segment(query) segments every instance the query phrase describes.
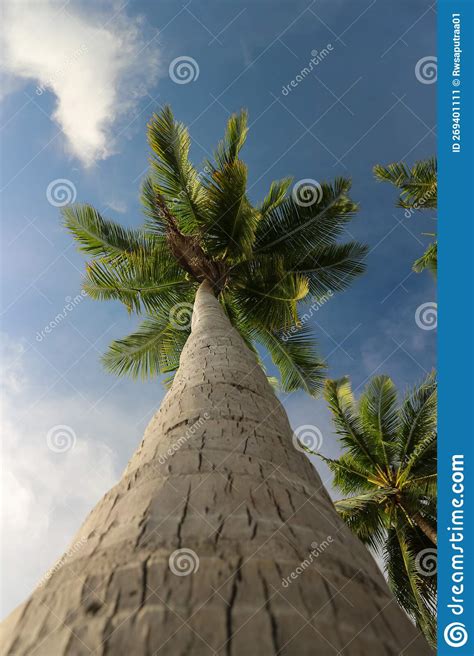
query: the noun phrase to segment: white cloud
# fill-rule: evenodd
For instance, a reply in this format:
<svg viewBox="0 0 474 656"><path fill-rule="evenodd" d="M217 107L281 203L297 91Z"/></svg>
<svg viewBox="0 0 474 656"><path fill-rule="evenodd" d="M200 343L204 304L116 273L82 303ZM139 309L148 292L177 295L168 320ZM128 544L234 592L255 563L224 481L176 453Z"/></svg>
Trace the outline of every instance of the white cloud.
<svg viewBox="0 0 474 656"><path fill-rule="evenodd" d="M118 213L123 213L127 211L127 206L125 202L118 199L112 199L106 203L106 206L112 210Z"/></svg>
<svg viewBox="0 0 474 656"><path fill-rule="evenodd" d="M111 435L119 442L124 439L129 429L123 412L111 403L101 405L101 412L93 415L84 412L84 406L75 395L64 390L52 391L39 403L34 405L38 392L37 382L31 378L28 367L31 354L17 342L2 335L2 415L1 419L2 445L2 471L0 491L0 507L2 566L2 615L7 614L27 597L43 576L64 552L89 511L108 489L114 485L119 477L116 453L97 437ZM59 424L68 425L75 436L72 447L61 452L60 440L54 443L60 448L53 450L48 445L47 436L50 429Z"/></svg>
<svg viewBox="0 0 474 656"><path fill-rule="evenodd" d="M2 46L4 75L10 80L19 78L38 81L37 93L41 95L46 90L55 94L57 101L53 116L65 135L70 152L87 166L114 153L116 145L111 128L134 108L138 99L146 94L157 78L159 62L155 33L149 33L141 18L130 18L110 0L84 6L57 0L6 0L3 7L3 37Z"/></svg>

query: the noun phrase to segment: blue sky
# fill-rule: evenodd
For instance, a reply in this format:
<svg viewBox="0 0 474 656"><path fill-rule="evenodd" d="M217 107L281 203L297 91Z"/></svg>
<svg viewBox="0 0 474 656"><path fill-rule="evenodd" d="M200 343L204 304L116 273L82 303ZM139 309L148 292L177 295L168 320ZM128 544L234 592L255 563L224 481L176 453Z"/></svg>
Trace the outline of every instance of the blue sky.
<svg viewBox="0 0 474 656"><path fill-rule="evenodd" d="M67 545L89 509L119 477L164 393L159 381L141 383L112 377L102 369L98 358L112 339L128 334L138 322L116 303L97 303L78 296L84 262L60 224L59 210L46 191L56 180L64 180L78 201L90 202L107 216L132 226L142 222L137 190L148 165L145 126L152 112L165 103L171 104L177 118L190 125L193 161L199 165L220 138L228 115L244 106L249 110L251 130L242 155L250 167L250 197L261 200L272 180L288 176L324 181L339 175L353 177L352 195L361 208L349 229L351 236L370 245L367 273L347 291L332 298L312 318L332 378L348 374L358 392L373 373L389 373L402 391L416 383L435 365L436 330L422 330L414 320L418 306L435 301L435 285L429 273L413 274L410 265L424 250L435 227L433 214L419 213L409 219L395 205L396 191L373 180L372 165L404 159L409 164L435 154L435 84L416 75L418 61L436 55L434 8L428 0L294 0L243 2L192 1L118 2L10 2L4 4L2 128L2 305L4 498L2 507L4 581L2 615L22 600ZM325 404L298 393L281 397L294 428L306 423L317 426L323 434L322 453L336 455L337 446ZM193 58L193 81L178 85L168 71L172 60L185 56ZM62 425L75 447L60 453L48 449L47 434ZM281 92L309 63L313 50L328 53L287 95ZM41 331L61 312L65 318L47 334ZM328 480L327 470L317 463L324 480Z"/></svg>

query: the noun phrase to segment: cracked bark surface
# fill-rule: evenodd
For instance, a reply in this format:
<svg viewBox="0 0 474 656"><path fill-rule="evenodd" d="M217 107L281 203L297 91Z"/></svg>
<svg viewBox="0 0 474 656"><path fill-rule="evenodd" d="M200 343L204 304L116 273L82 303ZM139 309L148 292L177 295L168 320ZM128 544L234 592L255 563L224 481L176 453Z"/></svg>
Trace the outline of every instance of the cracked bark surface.
<svg viewBox="0 0 474 656"><path fill-rule="evenodd" d="M144 656L272 655L419 656L433 653L394 600L371 555L341 521L312 464L292 445L292 432L284 410L252 354L227 319L205 282L197 293L191 335L182 353L180 367L172 387L146 429L143 439L120 480L92 510L71 544L83 543L54 574L1 624L1 654L33 656L131 655ZM177 576L169 568L169 556L179 548L194 550L200 566L186 576ZM286 587L281 583L308 558L315 542L320 545L331 536L333 541Z"/></svg>

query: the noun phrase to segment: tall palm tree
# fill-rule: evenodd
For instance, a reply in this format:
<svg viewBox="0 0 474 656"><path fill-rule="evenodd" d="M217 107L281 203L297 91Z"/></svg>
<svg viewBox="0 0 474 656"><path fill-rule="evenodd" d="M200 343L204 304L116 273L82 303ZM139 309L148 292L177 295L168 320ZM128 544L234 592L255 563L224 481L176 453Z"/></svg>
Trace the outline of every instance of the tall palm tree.
<svg viewBox="0 0 474 656"><path fill-rule="evenodd" d="M370 547L383 553L390 586L400 604L419 626L431 644L435 644L436 634L436 506L437 488L436 459L436 383L432 373L418 386L406 396L401 405L397 405L397 390L388 376L374 376L356 404L348 379L326 382L325 395L332 412L337 432L345 452L339 459L323 458L334 473L334 485L344 494L351 495L335 503L340 515L357 537Z"/></svg>
<svg viewBox="0 0 474 656"><path fill-rule="evenodd" d="M403 208L411 214L414 210L437 209L437 161L435 157L430 159L417 162L411 169L401 162L391 164L386 167L379 165L374 166L374 173L376 178L381 181L388 181L401 191L397 206ZM413 266L413 271L420 272L428 268L436 278L437 270L437 242L435 239L427 248L424 254L416 260ZM436 233L425 233L429 236L436 237Z"/></svg>
<svg viewBox="0 0 474 656"><path fill-rule="evenodd" d="M314 354L306 325L282 337L281 330L298 322L298 304L309 294L317 296L328 288L341 290L362 267L363 246L334 243L355 210L345 179L322 187L322 199L311 206L287 196L289 180L273 183L264 201L254 208L246 195L246 169L238 156L247 132L245 112L231 118L213 163L201 177L188 161L189 135L167 108L150 122L149 138L153 153L151 174L142 190L149 222L143 231L127 230L101 218L90 206L71 208L66 213L66 223L93 261L88 265L85 287L92 297L120 299L130 310L150 313L136 334L114 343L104 358L107 366L118 373L147 374L176 372L169 390L120 481L96 505L74 539L71 548L42 586L4 622L4 653L57 656L95 653L144 656L234 654L290 655L370 653L415 656L431 653L424 640L398 607L372 557L340 519L314 468L294 445L287 415L262 371L253 344L264 344L281 371L284 390L302 388L315 394L322 380L321 360ZM180 321L181 303L194 303L191 326Z"/></svg>

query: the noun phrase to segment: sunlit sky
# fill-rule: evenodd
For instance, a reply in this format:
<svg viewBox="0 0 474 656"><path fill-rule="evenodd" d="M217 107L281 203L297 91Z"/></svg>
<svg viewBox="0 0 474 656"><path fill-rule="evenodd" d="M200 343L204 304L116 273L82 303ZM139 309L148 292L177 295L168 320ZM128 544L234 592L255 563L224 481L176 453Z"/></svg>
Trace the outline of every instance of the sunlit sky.
<svg viewBox="0 0 474 656"><path fill-rule="evenodd" d="M65 548L88 511L118 479L164 393L159 380L144 383L115 378L104 371L98 359L110 341L130 333L137 323L117 302L99 303L82 297L65 310L69 300L79 294L84 261L60 223L56 180L63 180L75 200L93 203L103 214L130 226L142 223L137 191L147 166L146 122L163 103L171 104L177 118L190 125L193 161L199 166L221 136L228 114L246 106L250 113L250 133L242 155L249 165L250 195L255 202L262 198L272 180L288 176L326 181L342 175L353 178L352 196L361 207L346 236L370 244L367 273L346 292L332 297L311 318L332 378L349 374L357 394L373 373L390 374L402 392L421 380L434 365L436 331L419 329L414 317L418 306L435 301L435 284L429 273L411 273L412 262L423 252L436 226L432 214L420 213L408 218L395 205L396 191L372 178L373 164L404 160L409 164L435 154L435 84L419 80L414 72L420 59L436 55L434 7L426 0L321 0L191 1L67 2L3 2L1 137L2 141L2 312L3 394L2 616L22 601ZM322 453L329 456L339 453L325 402L297 394L280 395L294 428L306 424L318 426L323 435ZM48 448L47 435L55 426L66 426L75 439L74 447L60 454ZM171 62L182 56L193 58L192 81L179 85L168 72ZM308 64L314 50L320 52L330 44L329 54L287 94L281 92ZM62 311L66 317L47 334L43 329ZM315 462L324 480L330 485L327 469Z"/></svg>

